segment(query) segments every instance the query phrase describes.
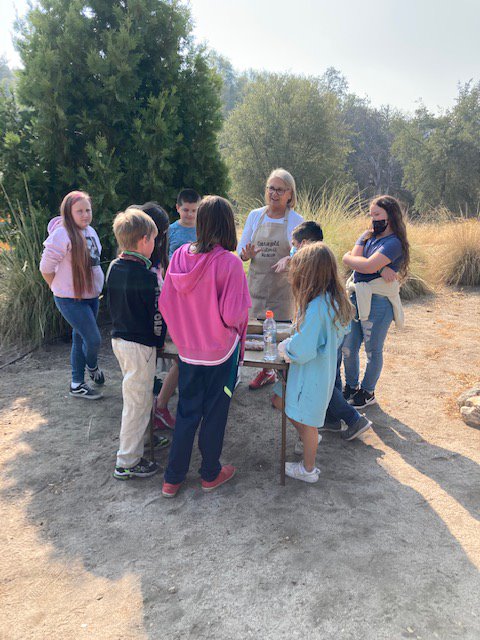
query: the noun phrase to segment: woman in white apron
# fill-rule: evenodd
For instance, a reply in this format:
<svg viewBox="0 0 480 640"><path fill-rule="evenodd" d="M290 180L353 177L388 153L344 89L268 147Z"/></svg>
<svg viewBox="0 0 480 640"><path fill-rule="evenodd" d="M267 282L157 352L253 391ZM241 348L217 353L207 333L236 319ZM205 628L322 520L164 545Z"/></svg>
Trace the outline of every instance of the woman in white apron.
<svg viewBox="0 0 480 640"><path fill-rule="evenodd" d="M295 227L303 221L303 217L293 210L296 203L296 190L294 178L289 172L281 168L272 171L266 183L265 196L266 206L249 213L237 251L243 261L250 260L248 283L252 303L250 318L263 320L267 309L274 311L274 319L279 322L292 320L293 310L291 290L287 277L287 272L279 267L279 262L290 255L292 233ZM275 374L273 370L263 369L249 385L249 389L256 389L275 382Z"/></svg>

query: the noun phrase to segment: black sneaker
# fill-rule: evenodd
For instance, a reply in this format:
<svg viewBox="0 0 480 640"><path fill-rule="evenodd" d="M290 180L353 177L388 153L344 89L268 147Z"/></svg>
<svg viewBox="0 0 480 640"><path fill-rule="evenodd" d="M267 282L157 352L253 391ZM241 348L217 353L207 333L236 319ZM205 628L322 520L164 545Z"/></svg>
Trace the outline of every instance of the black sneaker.
<svg viewBox="0 0 480 640"><path fill-rule="evenodd" d="M168 447L170 444L170 440L168 437L164 436L160 436L154 433L153 438L154 448L158 448L160 449Z"/></svg>
<svg viewBox="0 0 480 640"><path fill-rule="evenodd" d="M73 388L70 386L69 396L81 398L88 400L97 400L103 397L103 395L97 391L92 389L87 384L83 383L78 386L79 387Z"/></svg>
<svg viewBox="0 0 480 640"><path fill-rule="evenodd" d="M126 480L136 477L149 477L155 474L159 469L158 463L149 461L142 457L135 467L127 468L115 467L113 475L115 479Z"/></svg>
<svg viewBox="0 0 480 640"><path fill-rule="evenodd" d="M364 408L368 406L376 403L375 395L374 392L371 393L361 388L360 388L349 401L352 406L358 410Z"/></svg>
<svg viewBox="0 0 480 640"><path fill-rule="evenodd" d="M342 438L348 441L352 440L356 438L367 430L372 426L372 422L362 415L357 421L354 425L350 426L344 431L342 433Z"/></svg>
<svg viewBox="0 0 480 640"><path fill-rule="evenodd" d="M319 432L327 431L330 432L340 433L342 430L342 424L340 420L332 422L332 421L325 420L323 427L319 428Z"/></svg>
<svg viewBox="0 0 480 640"><path fill-rule="evenodd" d="M352 398L359 389L359 387L351 387L350 385L346 384L343 390L343 394L344 398L348 401Z"/></svg>
<svg viewBox="0 0 480 640"><path fill-rule="evenodd" d="M87 371L90 378L96 385L104 385L105 381L105 379L103 371L98 368L98 366L94 369L90 369L87 365Z"/></svg>

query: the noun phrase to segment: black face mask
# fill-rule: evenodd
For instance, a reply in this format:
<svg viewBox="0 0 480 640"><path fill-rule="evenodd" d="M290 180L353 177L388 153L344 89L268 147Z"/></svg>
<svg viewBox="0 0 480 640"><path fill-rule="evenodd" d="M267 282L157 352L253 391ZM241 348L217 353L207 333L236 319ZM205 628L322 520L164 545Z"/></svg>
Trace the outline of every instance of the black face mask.
<svg viewBox="0 0 480 640"><path fill-rule="evenodd" d="M378 235L384 232L386 229L388 225L388 220L374 220L372 224L373 228L373 235Z"/></svg>

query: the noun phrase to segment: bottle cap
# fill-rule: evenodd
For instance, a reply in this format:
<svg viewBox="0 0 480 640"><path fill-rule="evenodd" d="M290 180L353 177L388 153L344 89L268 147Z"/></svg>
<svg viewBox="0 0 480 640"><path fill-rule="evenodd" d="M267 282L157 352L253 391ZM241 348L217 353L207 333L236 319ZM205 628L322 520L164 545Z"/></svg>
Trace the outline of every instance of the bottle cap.
<svg viewBox="0 0 480 640"><path fill-rule="evenodd" d="M270 310L267 310L266 313L266 318L274 318L274 312Z"/></svg>

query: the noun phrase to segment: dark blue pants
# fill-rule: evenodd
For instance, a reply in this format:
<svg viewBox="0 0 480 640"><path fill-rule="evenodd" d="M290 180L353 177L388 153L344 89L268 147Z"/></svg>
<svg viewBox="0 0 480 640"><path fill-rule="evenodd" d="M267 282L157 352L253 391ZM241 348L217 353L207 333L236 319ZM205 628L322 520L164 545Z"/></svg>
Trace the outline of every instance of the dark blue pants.
<svg viewBox="0 0 480 640"><path fill-rule="evenodd" d="M335 385L330 402L327 409L326 419L331 422L342 420L349 426L353 426L361 416L356 409L349 404L344 397L342 391L342 383L340 370L342 359L342 346L340 346L337 352L337 364Z"/></svg>
<svg viewBox="0 0 480 640"><path fill-rule="evenodd" d="M177 409L175 429L164 481L176 485L184 480L189 468L196 430L200 424L198 443L202 458L202 462L199 472L202 479L209 482L215 480L221 469L220 459L231 397L235 385L239 355L239 345L227 361L219 365L209 366L186 364L179 359L179 399Z"/></svg>
<svg viewBox="0 0 480 640"><path fill-rule="evenodd" d="M99 306L99 298L85 299L62 298L54 296L55 303L62 315L72 328L72 344L71 353L72 383L84 383L85 366L94 369L97 365L98 354L101 342L101 337L96 320Z"/></svg>

